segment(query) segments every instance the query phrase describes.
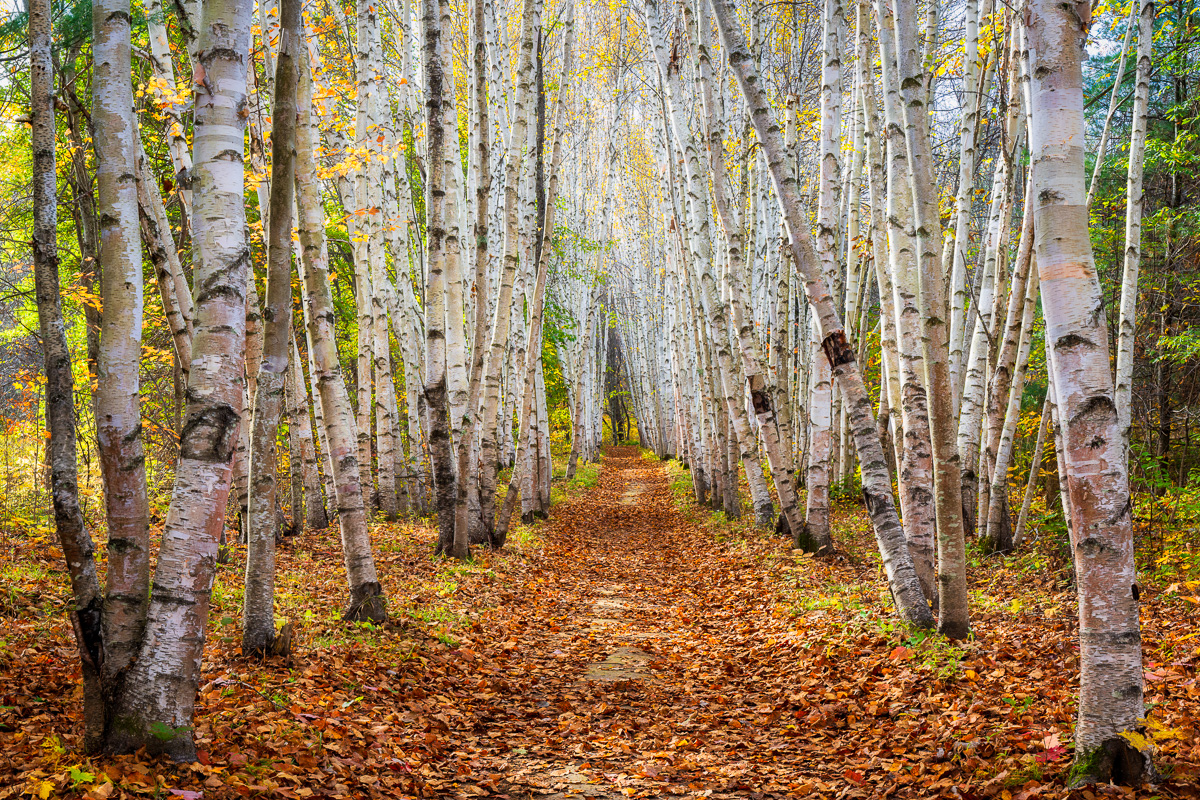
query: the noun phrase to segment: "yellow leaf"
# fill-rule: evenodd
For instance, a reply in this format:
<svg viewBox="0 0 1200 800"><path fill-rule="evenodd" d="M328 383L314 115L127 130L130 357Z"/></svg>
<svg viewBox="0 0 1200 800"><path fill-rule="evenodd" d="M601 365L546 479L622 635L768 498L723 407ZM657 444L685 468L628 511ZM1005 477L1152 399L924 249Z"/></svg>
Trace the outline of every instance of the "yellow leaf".
<svg viewBox="0 0 1200 800"><path fill-rule="evenodd" d="M54 784L49 781L43 781L40 785L38 791L38 797L42 800L47 800L50 796L54 789Z"/></svg>
<svg viewBox="0 0 1200 800"><path fill-rule="evenodd" d="M1124 738L1135 748L1140 751L1145 751L1150 749L1150 744L1143 735L1135 731L1123 731L1120 735Z"/></svg>

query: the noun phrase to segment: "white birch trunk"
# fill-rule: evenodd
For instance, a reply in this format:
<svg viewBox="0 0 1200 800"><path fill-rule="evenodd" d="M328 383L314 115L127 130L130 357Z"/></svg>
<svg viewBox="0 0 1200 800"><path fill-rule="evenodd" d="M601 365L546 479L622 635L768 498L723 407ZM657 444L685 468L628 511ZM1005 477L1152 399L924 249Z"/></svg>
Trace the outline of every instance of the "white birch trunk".
<svg viewBox="0 0 1200 800"><path fill-rule="evenodd" d="M1142 660L1129 488L1109 361L1108 336L1103 313L1103 295L1095 269L1088 229L1084 168L1085 134L1082 71L1089 6L1060 5L1046 0L1032 0L1027 13L1032 79L1031 152L1033 189L1039 201L1035 212L1036 258L1041 280L1051 376L1066 425L1063 433L1078 592L1081 681L1075 740L1075 780L1120 780L1136 785L1152 773L1148 752L1140 752L1121 734L1136 730L1144 713Z"/></svg>
<svg viewBox="0 0 1200 800"><path fill-rule="evenodd" d="M1141 239L1142 216L1145 206L1143 187L1147 121L1153 49L1153 32L1155 12L1153 0L1139 0L1136 82L1131 124L1126 201L1126 227L1116 362L1115 401L1122 448L1126 462L1127 475L1132 423L1131 411L1139 270L1142 250ZM1102 150L1097 159L1104 158Z"/></svg>
<svg viewBox="0 0 1200 800"><path fill-rule="evenodd" d="M100 237L101 294L104 306L98 363L98 386L96 392L97 434L103 478L108 536L108 569L104 605L104 657L100 666L108 683L129 666L140 643L149 594L149 514L140 411L139 384L143 306L142 252L140 243L136 179L139 132L134 115L131 77L129 0L102 0L93 4L93 120Z"/></svg>
<svg viewBox="0 0 1200 800"><path fill-rule="evenodd" d="M350 596L343 619L381 621L386 618L386 603L376 571L367 522L364 495L357 458L358 439L345 381L337 354L334 332L335 315L330 284L324 210L316 177L315 153L318 142L317 120L312 109L312 76L306 60L302 60L299 85L297 134L296 193L298 200L298 229L301 252L302 294L313 382L320 398L325 427L328 463L333 474L334 493Z"/></svg>

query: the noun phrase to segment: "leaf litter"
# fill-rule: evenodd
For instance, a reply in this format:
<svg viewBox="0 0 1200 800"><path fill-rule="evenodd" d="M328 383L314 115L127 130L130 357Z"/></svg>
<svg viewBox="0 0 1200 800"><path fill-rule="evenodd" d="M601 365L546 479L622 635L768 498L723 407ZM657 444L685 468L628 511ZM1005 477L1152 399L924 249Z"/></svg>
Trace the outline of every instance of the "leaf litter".
<svg viewBox="0 0 1200 800"><path fill-rule="evenodd" d="M81 757L79 672L65 614L69 602L61 557L48 541L13 537L0 612L8 625L0 637L0 796L49 798L440 797L998 798L1002 800L1149 795L1152 791L1104 787L1066 788L1078 665L1073 597L1049 558L1038 573L1014 559L992 559L972 568L973 637L963 643L910 633L896 624L864 514L853 505L837 511L838 556L817 560L789 550L780 539L713 516L673 492L666 469L634 448L609 448L596 487L564 498L546 520L501 553L475 552L475 562L463 566L429 558L436 533L426 524L379 525L373 532L392 619L384 626L347 627L336 619L345 593L335 532L313 531L289 540L279 553L279 615L296 623L293 658L258 662L241 658L238 646L241 565L237 557L218 576L196 719L197 763L176 765L142 757ZM1142 594L1149 738L1166 779L1152 796L1194 798L1200 769L1198 641L1191 595L1178 585Z"/></svg>

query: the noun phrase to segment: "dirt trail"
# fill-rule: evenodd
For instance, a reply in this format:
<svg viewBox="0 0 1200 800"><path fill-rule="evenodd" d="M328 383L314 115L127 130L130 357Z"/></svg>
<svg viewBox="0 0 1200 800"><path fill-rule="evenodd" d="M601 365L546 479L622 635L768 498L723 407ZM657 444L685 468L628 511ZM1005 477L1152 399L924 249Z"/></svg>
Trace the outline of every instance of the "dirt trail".
<svg viewBox="0 0 1200 800"><path fill-rule="evenodd" d="M496 794L542 798L694 795L710 791L714 797L785 796L800 775L787 765L782 725L763 730L744 712L759 707L762 693L778 694L774 676L753 675L755 655L747 649L747 663L715 663L728 635L755 638L753 625L731 623L740 602L752 602L754 586L721 587L722 576L706 572L712 544L676 509L663 465L642 459L635 447L608 449L596 489L556 507L545 532L546 550L532 605L505 613L507 669L484 722L498 749L477 763L475 768L504 774ZM708 740L717 725L724 727L720 741ZM774 763L766 767L751 763L761 758Z"/></svg>
<svg viewBox="0 0 1200 800"><path fill-rule="evenodd" d="M819 561L790 550L772 534L707 524L707 512L677 509L663 464L642 459L635 448L610 448L605 456L597 488L556 505L542 532L546 546L506 588L502 606L481 612L467 648L452 650L446 667L464 671L433 690L454 697L446 729L430 731L438 761L429 766L426 797L490 796L516 799L717 797L722 798L931 798L1043 800L1092 796L1066 788L1076 671L1069 614L1015 614L1011 605L974 611L972 642L924 639L897 628L865 520L856 512L838 518L839 555ZM1193 786L1162 797L1194 797ZM1028 594L1013 577L996 579Z"/></svg>

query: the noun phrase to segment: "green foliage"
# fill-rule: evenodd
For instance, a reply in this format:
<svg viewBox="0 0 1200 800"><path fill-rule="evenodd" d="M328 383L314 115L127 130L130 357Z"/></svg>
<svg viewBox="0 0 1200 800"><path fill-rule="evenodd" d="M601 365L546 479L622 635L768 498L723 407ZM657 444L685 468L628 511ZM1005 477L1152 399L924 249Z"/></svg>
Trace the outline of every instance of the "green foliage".
<svg viewBox="0 0 1200 800"><path fill-rule="evenodd" d="M577 465L575 476L567 484L569 488L578 490L594 488L597 484L601 465L593 463L583 463L581 460Z"/></svg>
<svg viewBox="0 0 1200 800"><path fill-rule="evenodd" d="M665 465L670 481L670 489L679 504L686 503L693 494L693 485L690 471L678 460L667 461Z"/></svg>
<svg viewBox="0 0 1200 800"><path fill-rule="evenodd" d="M830 487L830 498L836 505L862 505L862 484L860 471L856 468L854 472L844 480L833 483Z"/></svg>

